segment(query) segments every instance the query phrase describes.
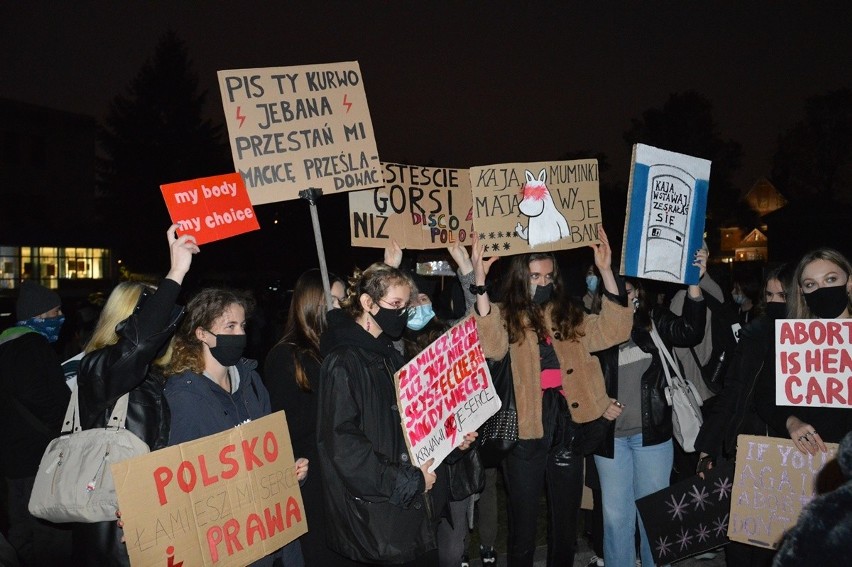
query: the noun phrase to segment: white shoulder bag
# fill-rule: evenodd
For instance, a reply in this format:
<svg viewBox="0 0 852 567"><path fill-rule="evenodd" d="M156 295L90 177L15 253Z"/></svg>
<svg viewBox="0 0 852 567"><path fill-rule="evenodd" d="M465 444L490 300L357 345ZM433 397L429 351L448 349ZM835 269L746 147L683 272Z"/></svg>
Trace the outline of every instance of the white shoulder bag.
<svg viewBox="0 0 852 567"><path fill-rule="evenodd" d="M662 364L668 385L665 389L667 403L672 407L673 432L675 437L685 452L690 453L695 451L694 445L703 421L700 408L702 404L700 395L696 395L696 390L689 381L684 379L677 364L663 342L657 330L656 325L652 322L651 336L660 354Z"/></svg>
<svg viewBox="0 0 852 567"><path fill-rule="evenodd" d="M118 399L106 427L97 428L81 431L78 407L78 394L75 386L72 394L63 424L63 433L48 445L40 463L28 507L29 511L33 516L53 522L77 522L90 523L116 520L118 505L114 482L110 468L112 463L148 453L149 449L146 443L125 428L129 393Z"/></svg>

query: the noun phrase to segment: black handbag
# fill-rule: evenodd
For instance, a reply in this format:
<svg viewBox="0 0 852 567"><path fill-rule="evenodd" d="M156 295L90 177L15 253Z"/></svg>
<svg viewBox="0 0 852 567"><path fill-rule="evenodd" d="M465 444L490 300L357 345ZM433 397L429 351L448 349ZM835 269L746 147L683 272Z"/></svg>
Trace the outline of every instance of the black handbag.
<svg viewBox="0 0 852 567"><path fill-rule="evenodd" d="M450 501L461 501L472 495L483 491L485 484L484 467L477 447L473 446L464 452L460 459L452 463L447 462L447 468L450 486Z"/></svg>
<svg viewBox="0 0 852 567"><path fill-rule="evenodd" d="M510 356L508 352L503 359L498 361L488 360L489 369L495 389L501 401L501 409L484 423L479 429L479 451L484 465L488 468L497 466L518 442L518 417L516 408Z"/></svg>

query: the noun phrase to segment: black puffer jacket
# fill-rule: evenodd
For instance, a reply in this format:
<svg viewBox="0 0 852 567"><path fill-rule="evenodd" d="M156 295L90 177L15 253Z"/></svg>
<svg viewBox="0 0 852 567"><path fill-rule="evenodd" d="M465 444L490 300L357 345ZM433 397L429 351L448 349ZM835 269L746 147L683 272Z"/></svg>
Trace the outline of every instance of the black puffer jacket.
<svg viewBox="0 0 852 567"><path fill-rule="evenodd" d="M155 293L142 299L131 317L117 326L118 342L87 354L81 361L78 377L78 389L81 426L86 429L104 426L115 403L125 393L130 392L126 427L146 443L152 451L165 447L169 437L170 413L163 394L164 377L151 363L172 337L183 310L175 305L181 286L172 280L164 279ZM72 564L76 566L129 566L129 560L125 544L120 541L122 533L114 520L90 524L74 524Z"/></svg>
<svg viewBox="0 0 852 567"><path fill-rule="evenodd" d="M401 428L393 375L404 362L385 335L376 339L338 309L329 313L329 330L322 336L321 349L324 359L321 371L318 401L318 452L326 488L325 499L328 544L332 549L354 560L371 563L400 563L410 561L437 547L434 534L427 511L431 504L420 469L411 464Z"/></svg>
<svg viewBox="0 0 852 567"><path fill-rule="evenodd" d="M654 344L649 331L643 327L634 326L631 337L640 349L644 352L652 354L652 363L641 378L642 424L643 446L655 445L669 440L672 435L672 425L671 408L666 402L665 389L667 385L660 354ZM706 315L705 302L701 300L685 300L683 314L680 318L667 310L660 310L654 313L654 322L664 343L669 349L673 346L685 347L697 344L703 338ZM596 354L600 359L607 391L611 398L618 399L618 345ZM612 459L614 452L614 440L615 420L609 424L606 440L595 454Z"/></svg>

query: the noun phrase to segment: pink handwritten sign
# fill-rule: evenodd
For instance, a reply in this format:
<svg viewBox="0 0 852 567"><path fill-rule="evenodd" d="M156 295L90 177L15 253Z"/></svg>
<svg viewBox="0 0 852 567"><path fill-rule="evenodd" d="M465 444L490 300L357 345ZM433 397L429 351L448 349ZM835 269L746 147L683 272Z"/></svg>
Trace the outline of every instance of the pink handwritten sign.
<svg viewBox="0 0 852 567"><path fill-rule="evenodd" d="M479 340L476 323L472 316L463 320L432 343L395 375L404 435L414 464L419 466L433 457L435 461L433 471L452 450L460 444L465 434L474 431L501 408L501 402L493 386L490 374Z"/></svg>

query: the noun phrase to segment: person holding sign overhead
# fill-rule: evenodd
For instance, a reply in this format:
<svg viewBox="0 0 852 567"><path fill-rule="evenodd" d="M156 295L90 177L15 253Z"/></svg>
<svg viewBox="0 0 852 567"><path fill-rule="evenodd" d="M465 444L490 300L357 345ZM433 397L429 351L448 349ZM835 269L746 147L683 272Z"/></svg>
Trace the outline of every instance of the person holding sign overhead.
<svg viewBox="0 0 852 567"><path fill-rule="evenodd" d="M107 300L81 362L78 374L79 418L83 429L104 427L115 403L122 395L130 393L126 424L127 429L144 441L152 451L165 447L168 441L170 421L168 407L163 397L164 379L161 368L168 344L184 311L176 303L184 277L188 271L194 254L200 252L193 236L176 234L177 225L172 225L167 232L171 262L170 270L157 288L138 282L123 282L114 289ZM126 546L121 541L122 533L115 521L88 524L73 524L72 564L81 566L102 565L130 565Z"/></svg>
<svg viewBox="0 0 852 567"><path fill-rule="evenodd" d="M820 248L803 255L794 272L792 297L788 298L788 316L793 319L849 319L852 315L852 265L847 258L837 251L829 248ZM775 404L775 376L758 382L756 400L758 414L774 429L787 432L800 453L814 455L818 452L826 452L825 442L839 443L846 433L852 429L852 409L802 406L779 406ZM810 392L805 371L800 377L803 385L800 389L802 393ZM842 360L849 357L839 357L835 364L843 368ZM846 384L849 373L847 368L842 382ZM848 349L849 340L847 336L844 348Z"/></svg>
<svg viewBox="0 0 852 567"><path fill-rule="evenodd" d="M634 502L669 486L674 452L672 438L672 408L667 404L664 354L656 344L685 346L698 343L704 335L706 309L699 285L689 285L681 317L662 309L651 311L640 280L628 276L625 284L628 300L635 309L631 338L617 347L599 354L610 396L617 397L623 405L623 410L607 433L607 439L597 451L594 459L600 480L602 497L604 562L608 567L633 567L635 563L635 529L638 520L640 539L640 554L643 565L654 565L654 558L647 534ZM694 263L702 276L706 268L706 251L698 250Z"/></svg>
<svg viewBox="0 0 852 567"><path fill-rule="evenodd" d="M583 432L601 431L606 422L615 419L622 411L620 404L607 395L599 361L589 353L616 345L628 339L632 328L632 307L627 306L611 267L611 251L605 231L598 230L599 243L591 245L605 291L600 315L587 314L566 295L554 256L536 253L513 257L505 279L502 304L491 304L485 285L485 279L493 260L485 261L483 247L475 237L471 257L475 270L476 309L481 341L486 357L499 360L510 352L518 419L519 442L503 462L509 499L509 561L512 566L532 566L535 549L536 522L542 486L546 483L549 513L548 524L548 566L555 567L573 564L576 545L576 530L582 490L583 454L595 448L593 439L583 440Z"/></svg>
<svg viewBox="0 0 852 567"><path fill-rule="evenodd" d="M241 293L223 289L207 288L196 294L187 304L187 317L176 334L173 344L173 354L166 370L169 376L164 392L172 414L172 423L168 441L171 446L224 431L251 420L258 419L271 413L269 395L256 370L258 362L242 357L246 344L245 326L247 313L253 305L252 299ZM304 563L299 542L295 541L255 562L251 566L272 566L275 559L282 559L284 567L302 567ZM306 479L309 464L306 458L298 458L295 464L295 476L300 483Z"/></svg>

